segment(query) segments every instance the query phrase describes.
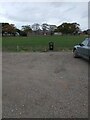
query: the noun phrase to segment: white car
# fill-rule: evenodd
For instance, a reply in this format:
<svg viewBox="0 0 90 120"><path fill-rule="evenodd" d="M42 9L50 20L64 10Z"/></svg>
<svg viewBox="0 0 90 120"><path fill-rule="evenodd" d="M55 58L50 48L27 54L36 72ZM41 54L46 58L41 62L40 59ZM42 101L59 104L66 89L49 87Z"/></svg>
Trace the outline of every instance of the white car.
<svg viewBox="0 0 90 120"><path fill-rule="evenodd" d="M75 46L74 45L73 51L73 55L75 58L80 57L82 57L90 60L90 38L86 38L83 42Z"/></svg>

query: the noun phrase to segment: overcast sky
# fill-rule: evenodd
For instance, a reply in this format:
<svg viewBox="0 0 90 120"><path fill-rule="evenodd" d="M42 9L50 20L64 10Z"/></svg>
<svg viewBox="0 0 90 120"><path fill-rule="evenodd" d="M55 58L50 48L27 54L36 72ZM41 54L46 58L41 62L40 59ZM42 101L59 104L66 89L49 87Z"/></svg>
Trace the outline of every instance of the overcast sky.
<svg viewBox="0 0 90 120"><path fill-rule="evenodd" d="M64 22L76 22L80 24L80 28L83 30L88 29L88 2L6 2L1 2L0 5L0 22L5 22L12 23L16 25L16 27L21 28L22 25L32 25L34 23L40 23L38 24L46 23L51 24L60 25Z"/></svg>

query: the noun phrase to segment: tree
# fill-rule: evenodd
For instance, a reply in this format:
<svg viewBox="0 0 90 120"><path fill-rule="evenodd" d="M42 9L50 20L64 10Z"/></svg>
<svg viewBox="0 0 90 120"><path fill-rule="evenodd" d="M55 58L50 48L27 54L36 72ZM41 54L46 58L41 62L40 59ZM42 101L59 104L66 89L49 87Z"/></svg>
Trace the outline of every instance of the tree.
<svg viewBox="0 0 90 120"><path fill-rule="evenodd" d="M51 35L53 35L55 30L56 28L57 30L57 26L55 25L49 25L49 30Z"/></svg>
<svg viewBox="0 0 90 120"><path fill-rule="evenodd" d="M2 34L7 33L7 34L11 34L15 35L16 29L15 25L13 24L6 23L2 23Z"/></svg>
<svg viewBox="0 0 90 120"><path fill-rule="evenodd" d="M32 32L33 30L35 34L38 34L40 29L40 24L36 23L35 22L32 26Z"/></svg>
<svg viewBox="0 0 90 120"><path fill-rule="evenodd" d="M90 35L90 29L86 29L88 30L84 30L83 33L87 35Z"/></svg>
<svg viewBox="0 0 90 120"><path fill-rule="evenodd" d="M65 23L61 24L61 25L57 27L57 31L60 32L62 32L64 34L77 34L80 30L79 26L81 26L79 24L75 23Z"/></svg>
<svg viewBox="0 0 90 120"><path fill-rule="evenodd" d="M20 35L21 30L17 28L16 27L16 33L17 31Z"/></svg>
<svg viewBox="0 0 90 120"><path fill-rule="evenodd" d="M22 29L23 33L27 34L28 32L32 32L32 30L30 26L31 25L26 25L22 26Z"/></svg>
<svg viewBox="0 0 90 120"><path fill-rule="evenodd" d="M20 31L20 36L27 36L27 33L23 32L25 31Z"/></svg>
<svg viewBox="0 0 90 120"><path fill-rule="evenodd" d="M47 33L48 30L49 32L49 28L50 28L48 24L46 23L44 23L40 26L42 26L43 34L46 35Z"/></svg>

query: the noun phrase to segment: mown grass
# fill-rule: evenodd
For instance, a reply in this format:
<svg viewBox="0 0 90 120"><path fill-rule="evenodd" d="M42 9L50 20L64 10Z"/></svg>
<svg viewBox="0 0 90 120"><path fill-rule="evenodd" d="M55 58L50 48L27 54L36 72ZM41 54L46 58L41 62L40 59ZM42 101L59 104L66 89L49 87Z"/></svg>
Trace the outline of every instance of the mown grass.
<svg viewBox="0 0 90 120"><path fill-rule="evenodd" d="M63 36L39 36L23 37L2 37L2 50L5 51L14 51L12 52L17 51L48 51L49 49L49 45L48 45L50 41L54 42L54 51L67 50L72 50L73 46L77 44L82 42L86 36L82 35L78 36L80 35L76 36L65 35Z"/></svg>

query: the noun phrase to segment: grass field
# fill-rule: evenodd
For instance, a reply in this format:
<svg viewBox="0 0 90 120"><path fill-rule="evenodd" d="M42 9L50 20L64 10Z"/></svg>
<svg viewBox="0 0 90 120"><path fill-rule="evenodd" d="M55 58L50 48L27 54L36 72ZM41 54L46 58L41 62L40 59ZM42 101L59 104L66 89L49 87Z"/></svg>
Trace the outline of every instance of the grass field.
<svg viewBox="0 0 90 120"><path fill-rule="evenodd" d="M68 35L64 36L39 36L23 37L2 37L2 51L14 51L12 52L19 51L17 52L22 51L42 51L40 52L48 51L49 47L48 43L51 41L54 42L54 51L67 50L72 50L73 46L78 43L82 42L83 40L86 36L81 35L79 36L73 36Z"/></svg>

